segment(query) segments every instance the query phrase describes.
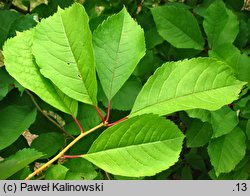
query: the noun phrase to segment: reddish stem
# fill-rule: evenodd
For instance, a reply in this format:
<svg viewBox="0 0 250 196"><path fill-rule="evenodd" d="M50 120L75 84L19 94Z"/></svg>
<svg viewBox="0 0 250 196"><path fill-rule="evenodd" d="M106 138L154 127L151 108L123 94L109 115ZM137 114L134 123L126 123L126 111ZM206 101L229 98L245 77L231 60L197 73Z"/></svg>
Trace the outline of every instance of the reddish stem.
<svg viewBox="0 0 250 196"><path fill-rule="evenodd" d="M110 109L111 103L109 99L108 102L107 114L105 122L108 122L110 115Z"/></svg>
<svg viewBox="0 0 250 196"><path fill-rule="evenodd" d="M84 155L63 155L63 158L67 159L74 158L79 158L83 156Z"/></svg>
<svg viewBox="0 0 250 196"><path fill-rule="evenodd" d="M129 118L127 117L125 117L117 121L106 125L108 127L115 125Z"/></svg>
<svg viewBox="0 0 250 196"><path fill-rule="evenodd" d="M95 106L95 108L99 115L103 123L104 124L105 124L105 120L99 108L97 107L99 106Z"/></svg>
<svg viewBox="0 0 250 196"><path fill-rule="evenodd" d="M72 115L73 118L75 122L79 128L81 132L81 133L85 133L84 132L83 128L78 120Z"/></svg>

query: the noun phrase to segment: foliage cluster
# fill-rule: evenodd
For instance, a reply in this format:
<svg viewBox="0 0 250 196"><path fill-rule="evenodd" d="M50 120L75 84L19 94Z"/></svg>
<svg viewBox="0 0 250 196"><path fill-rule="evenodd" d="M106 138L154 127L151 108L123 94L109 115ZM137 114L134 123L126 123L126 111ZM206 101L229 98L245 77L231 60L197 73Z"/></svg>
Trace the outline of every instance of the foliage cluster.
<svg viewBox="0 0 250 196"><path fill-rule="evenodd" d="M65 0L54 0L42 1L28 0L16 1L1 1L0 8L0 179L130 179L250 179L250 93L249 89L250 75L250 20L247 1L239 0L189 0L183 1L167 0L87 0L83 1Z"/></svg>

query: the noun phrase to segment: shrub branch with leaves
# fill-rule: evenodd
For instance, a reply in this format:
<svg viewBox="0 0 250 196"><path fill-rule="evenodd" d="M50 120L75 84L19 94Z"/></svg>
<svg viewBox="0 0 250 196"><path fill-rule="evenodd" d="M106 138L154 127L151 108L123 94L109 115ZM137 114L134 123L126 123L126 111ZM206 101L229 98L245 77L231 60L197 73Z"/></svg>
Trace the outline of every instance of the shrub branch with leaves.
<svg viewBox="0 0 250 196"><path fill-rule="evenodd" d="M181 3L166 3L166 5L156 5L147 12L155 27L147 27L147 21L143 21L139 16L144 12L143 1L139 4L141 12L136 11L138 18L136 22L130 15L128 9L124 7L114 14L110 14L95 25L88 10L88 14L82 4L74 3L66 9L58 8L56 13L42 20L35 26L26 30L7 40L3 46L4 67L0 69L0 98L7 104L11 93L17 93L12 88L17 87L23 94L18 102L0 108L0 156L5 158L0 162L0 179L104 179L103 175L110 179L109 173L115 179L140 179L150 176L158 176L169 171L181 172L183 179L193 178L194 171L206 173L204 178L208 178L207 169L211 179L224 179L231 178L248 179L250 170L247 166L249 162L249 113L247 108L249 104L248 82L250 81L250 61L248 56L240 51L233 43L241 31L238 17L221 0L195 7L193 14L188 5ZM32 141L31 145L20 149L17 142L21 143L22 133L26 129L39 136ZM18 148L12 155L5 157L5 149ZM165 52L176 57L175 61L167 61ZM40 163L39 168L30 169L35 161ZM26 105L28 98L35 106ZM204 18L198 21L196 14Z"/></svg>

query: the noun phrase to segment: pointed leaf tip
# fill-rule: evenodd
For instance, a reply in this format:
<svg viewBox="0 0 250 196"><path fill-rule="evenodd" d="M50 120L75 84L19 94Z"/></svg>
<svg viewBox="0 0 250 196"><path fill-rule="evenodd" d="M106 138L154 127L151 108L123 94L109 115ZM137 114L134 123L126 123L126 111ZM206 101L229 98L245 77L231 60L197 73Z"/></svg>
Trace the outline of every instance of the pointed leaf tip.
<svg viewBox="0 0 250 196"><path fill-rule="evenodd" d="M144 34L143 30L131 17L127 11L125 6L119 13L111 16L107 19L94 31L93 36L93 42L95 54L97 72L100 79L101 84L108 99L111 100L115 94L116 94L132 73L136 66L144 55L146 50L144 38Z"/></svg>
<svg viewBox="0 0 250 196"><path fill-rule="evenodd" d="M42 20L40 24L35 28L33 49L33 53L35 57L41 73L50 80L64 93L70 97L84 103L95 105L97 104L96 95L97 97L97 86L95 68L95 63L92 44L92 35L88 24L89 18L82 5L75 3L70 7L63 10L60 10L52 16Z"/></svg>

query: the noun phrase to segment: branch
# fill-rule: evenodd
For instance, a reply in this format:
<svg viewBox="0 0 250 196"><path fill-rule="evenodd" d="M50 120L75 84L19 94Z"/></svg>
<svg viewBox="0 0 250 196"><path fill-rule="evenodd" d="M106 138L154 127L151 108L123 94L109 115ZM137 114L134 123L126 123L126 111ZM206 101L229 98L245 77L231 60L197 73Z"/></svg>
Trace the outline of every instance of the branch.
<svg viewBox="0 0 250 196"><path fill-rule="evenodd" d="M43 111L38 104L35 99L31 92L26 89L25 88L25 92L29 95L31 99L38 111L39 111L51 122L56 126L61 129L64 133L73 139L75 139L74 137L64 130L62 126L60 125L54 120L44 112Z"/></svg>
<svg viewBox="0 0 250 196"><path fill-rule="evenodd" d="M93 132L103 126L104 126L102 122L101 124L100 124L95 127L84 133L82 133L69 144L59 153L52 159L46 163L29 175L28 176L25 180L29 180L37 174L44 170L53 163L57 160L64 155L64 153L68 150L76 143L81 139L87 135Z"/></svg>

